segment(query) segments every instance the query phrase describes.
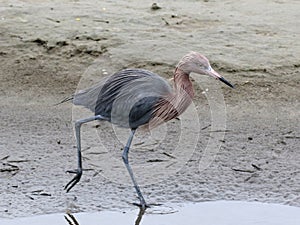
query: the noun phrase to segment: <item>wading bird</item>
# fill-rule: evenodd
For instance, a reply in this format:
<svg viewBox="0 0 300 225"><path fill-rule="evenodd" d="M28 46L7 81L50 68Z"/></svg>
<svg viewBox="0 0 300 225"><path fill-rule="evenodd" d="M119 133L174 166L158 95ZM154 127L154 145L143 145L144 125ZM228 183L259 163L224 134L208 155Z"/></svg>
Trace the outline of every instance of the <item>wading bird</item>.
<svg viewBox="0 0 300 225"><path fill-rule="evenodd" d="M89 88L85 90L81 91L62 101L63 102L72 100L73 104L83 106L91 110L95 114L92 117L81 119L75 122L75 130L77 146L78 162L78 168L74 171L67 171L75 174L74 178L64 187L68 193L80 179L82 175L82 162L81 149L80 128L82 124L95 120L104 121L108 121L118 126L130 129L130 134L126 145L123 150L122 159L128 171L140 201L140 207L144 209L147 207L145 200L136 181L132 170L128 160L128 155L131 143L137 128L146 126L152 128L177 117L184 112L191 103L194 95L194 91L189 76L191 72L203 75L209 75L223 82L227 85L233 88L233 86L213 69L206 57L196 52L191 52L182 58L176 67L174 74L174 87L171 87L168 81L156 74L146 70L138 69L127 69L117 72Z"/></svg>

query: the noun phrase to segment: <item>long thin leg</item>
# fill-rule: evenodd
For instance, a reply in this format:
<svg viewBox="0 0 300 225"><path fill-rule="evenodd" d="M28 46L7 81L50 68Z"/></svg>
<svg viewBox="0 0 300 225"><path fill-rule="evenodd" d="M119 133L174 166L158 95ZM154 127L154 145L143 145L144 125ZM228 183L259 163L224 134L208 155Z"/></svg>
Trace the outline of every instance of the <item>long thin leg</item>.
<svg viewBox="0 0 300 225"><path fill-rule="evenodd" d="M125 147L124 146L123 156L122 154L123 161L128 171L135 188L136 192L138 195L140 202L140 206L142 209L146 209L147 206L143 196L137 183L134 176L132 169L129 164L128 155L131 143L135 133L135 129L132 129L129 138Z"/></svg>
<svg viewBox="0 0 300 225"><path fill-rule="evenodd" d="M82 163L81 146L80 129L82 124L92 121L97 120L101 120L105 119L105 118L99 115L97 115L95 116L79 120L75 122L75 131L77 148L78 162L78 168L74 171L67 171L67 172L76 174L72 180L68 182L64 189L68 192L79 182L82 175Z"/></svg>

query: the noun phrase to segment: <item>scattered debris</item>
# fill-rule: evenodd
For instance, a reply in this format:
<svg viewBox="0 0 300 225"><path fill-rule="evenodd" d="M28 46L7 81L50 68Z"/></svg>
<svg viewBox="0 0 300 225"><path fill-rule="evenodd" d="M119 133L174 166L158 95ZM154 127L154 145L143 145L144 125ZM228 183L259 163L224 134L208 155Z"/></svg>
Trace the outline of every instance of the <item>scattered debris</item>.
<svg viewBox="0 0 300 225"><path fill-rule="evenodd" d="M4 160L8 159L10 156L8 155L6 156L4 156L4 157L0 159L1 161Z"/></svg>
<svg viewBox="0 0 300 225"><path fill-rule="evenodd" d="M39 194L42 196L53 196L49 193L43 192Z"/></svg>
<svg viewBox="0 0 300 225"><path fill-rule="evenodd" d="M211 132L230 132L232 130L226 129L224 130L211 130Z"/></svg>
<svg viewBox="0 0 300 225"><path fill-rule="evenodd" d="M200 129L203 130L204 130L210 127L212 125L210 124L202 128Z"/></svg>
<svg viewBox="0 0 300 225"><path fill-rule="evenodd" d="M171 158L176 159L176 157L166 152L161 153Z"/></svg>
<svg viewBox="0 0 300 225"><path fill-rule="evenodd" d="M253 165L251 166L258 170L263 170L261 168L254 164L250 164Z"/></svg>
<svg viewBox="0 0 300 225"><path fill-rule="evenodd" d="M167 160L157 159L149 159L151 160L147 160L147 162L163 162Z"/></svg>
<svg viewBox="0 0 300 225"><path fill-rule="evenodd" d="M160 5L159 7L157 3L153 3L151 7L151 10L157 10L161 9Z"/></svg>
<svg viewBox="0 0 300 225"><path fill-rule="evenodd" d="M31 194L37 196L53 196L49 193L43 191L45 190L38 189L38 190L31 191ZM34 197L28 196L26 196L32 198Z"/></svg>
<svg viewBox="0 0 300 225"><path fill-rule="evenodd" d="M136 146L143 145L145 142L143 140L142 142L136 143L133 145Z"/></svg>
<svg viewBox="0 0 300 225"><path fill-rule="evenodd" d="M60 20L56 20L51 18L45 18L48 20L52 22L59 23L60 23Z"/></svg>
<svg viewBox="0 0 300 225"><path fill-rule="evenodd" d="M107 20L99 19L95 19L92 21L98 22L107 23L108 25L109 21Z"/></svg>
<svg viewBox="0 0 300 225"><path fill-rule="evenodd" d="M258 177L258 174L256 173L252 173L250 176L245 179L244 178L244 182L246 182L250 181L250 179L257 177Z"/></svg>
<svg viewBox="0 0 300 225"><path fill-rule="evenodd" d="M19 160L9 160L6 162L13 163L17 163L30 162L31 160L26 159L23 159ZM13 166L15 165L10 165Z"/></svg>
<svg viewBox="0 0 300 225"><path fill-rule="evenodd" d="M44 40L40 38L37 38L31 41L31 42L35 43L41 46L46 46L47 45L47 41Z"/></svg>
<svg viewBox="0 0 300 225"><path fill-rule="evenodd" d="M239 169L233 168L231 169L237 172L242 172L249 173L253 173L256 171L244 169Z"/></svg>
<svg viewBox="0 0 300 225"><path fill-rule="evenodd" d="M8 163L2 163L3 168L0 168L0 173L3 172L9 172L13 174L14 175L20 170L18 166Z"/></svg>
<svg viewBox="0 0 300 225"><path fill-rule="evenodd" d="M170 25L168 21L164 18L161 19L165 22L165 25Z"/></svg>
<svg viewBox="0 0 300 225"><path fill-rule="evenodd" d="M290 139L300 139L300 136L285 136L285 138Z"/></svg>
<svg viewBox="0 0 300 225"><path fill-rule="evenodd" d="M32 196L28 195L24 195L27 197L31 200L35 200Z"/></svg>

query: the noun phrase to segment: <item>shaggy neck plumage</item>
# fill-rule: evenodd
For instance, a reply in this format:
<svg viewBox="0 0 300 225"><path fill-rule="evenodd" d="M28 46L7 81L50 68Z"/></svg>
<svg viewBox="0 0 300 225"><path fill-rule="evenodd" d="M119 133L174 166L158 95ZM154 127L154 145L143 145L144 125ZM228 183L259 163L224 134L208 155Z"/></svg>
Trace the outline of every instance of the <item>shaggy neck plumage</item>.
<svg viewBox="0 0 300 225"><path fill-rule="evenodd" d="M150 123L151 123L150 127L155 127L164 122L168 121L177 117L185 111L192 102L192 98L194 97L194 91L188 74L185 73L181 70L177 68L174 74L174 92L159 101L155 108L153 112L153 118Z"/></svg>
<svg viewBox="0 0 300 225"><path fill-rule="evenodd" d="M174 75L174 82L175 94L180 96L177 97L184 97L180 95L184 94L184 95L188 94L190 99L193 99L194 95L194 92L192 82L191 83L190 78L189 74L188 74L180 69L181 68L176 68Z"/></svg>

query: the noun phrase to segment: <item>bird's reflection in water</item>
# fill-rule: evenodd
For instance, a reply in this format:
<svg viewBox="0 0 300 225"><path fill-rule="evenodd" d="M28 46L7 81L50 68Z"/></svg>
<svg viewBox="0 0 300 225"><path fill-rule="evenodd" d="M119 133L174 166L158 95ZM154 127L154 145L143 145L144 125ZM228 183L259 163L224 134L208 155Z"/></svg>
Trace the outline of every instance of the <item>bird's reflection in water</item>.
<svg viewBox="0 0 300 225"><path fill-rule="evenodd" d="M78 221L76 219L71 213L67 213L64 217L68 223L70 225L79 225Z"/></svg>
<svg viewBox="0 0 300 225"><path fill-rule="evenodd" d="M64 217L68 223L70 225L80 225L78 221L76 220L75 216L70 213L67 213ZM140 225L141 223L142 218L145 213L146 209L144 209L141 207L140 207L138 215L135 221L135 225ZM116 225L118 225L117 223Z"/></svg>
<svg viewBox="0 0 300 225"><path fill-rule="evenodd" d="M140 223L144 214L146 210L147 209L143 209L141 206L139 212L137 219L135 221L135 225L140 225Z"/></svg>

